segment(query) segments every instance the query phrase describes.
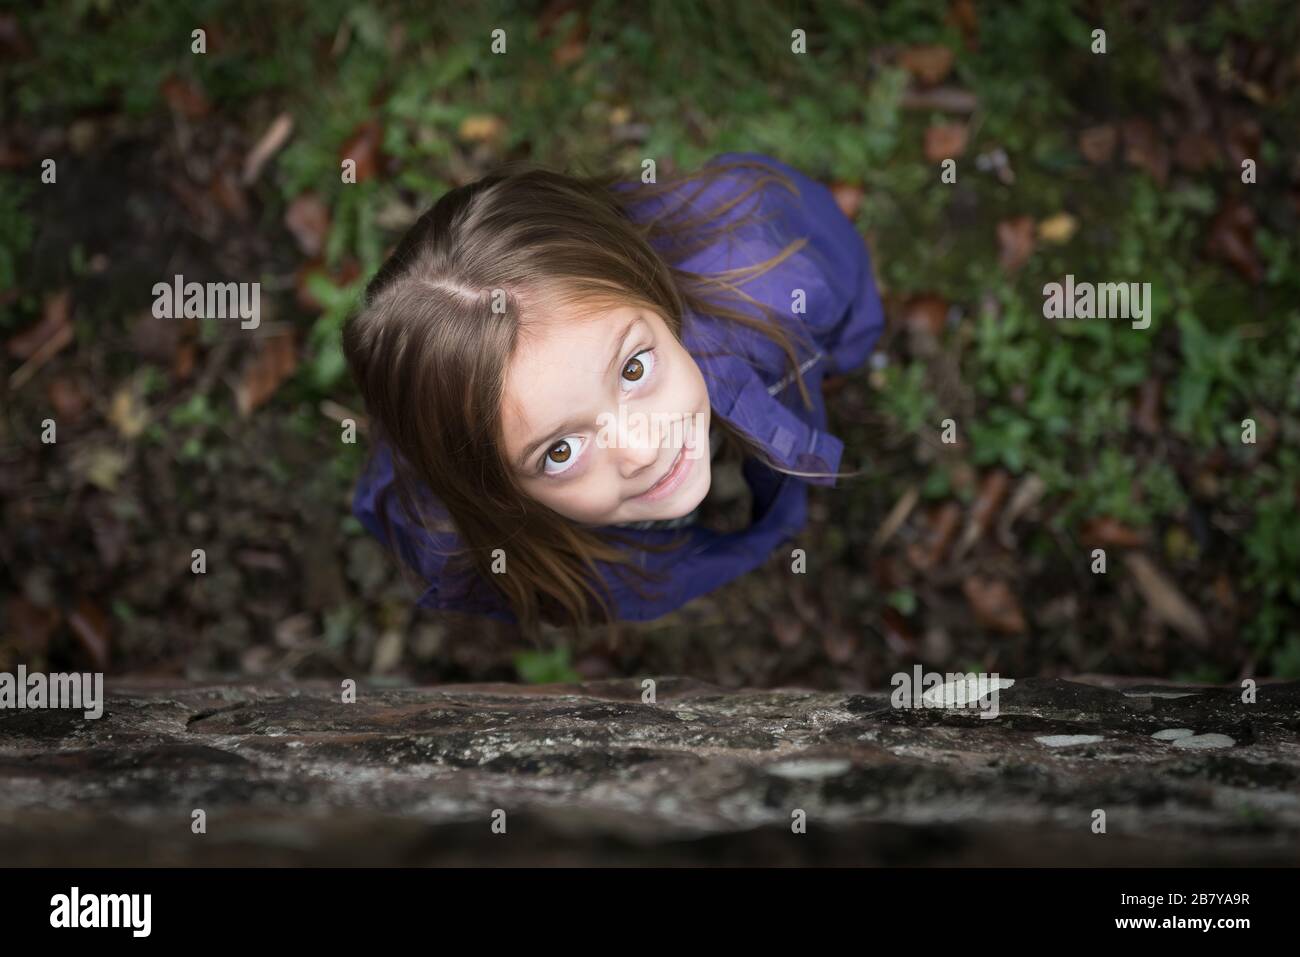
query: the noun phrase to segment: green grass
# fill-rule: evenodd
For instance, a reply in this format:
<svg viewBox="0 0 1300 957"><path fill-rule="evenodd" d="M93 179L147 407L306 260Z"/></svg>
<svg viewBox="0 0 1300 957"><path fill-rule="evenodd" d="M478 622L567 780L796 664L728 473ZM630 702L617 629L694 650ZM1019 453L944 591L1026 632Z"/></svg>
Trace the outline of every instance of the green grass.
<svg viewBox="0 0 1300 957"><path fill-rule="evenodd" d="M1165 106L1164 52L1183 48L1213 57L1237 40L1271 38L1283 53L1296 48L1297 18L1280 3L1215 4L1202 19L1186 20L1172 4L1132 17L1128 4L1101 5L1109 53L1087 52L1093 22L1068 3L979 4L980 48L966 50L944 2L848 3L591 4L586 52L579 64L559 69L550 57L576 16L568 13L547 39L537 35L538 3L475 5L469 12L410 11L400 3L119 3L85 0L24 13L25 30L40 41L41 58L5 70L0 91L25 119L54 124L103 107L146 118L165 114L158 85L171 74L194 78L221 112L262 116L251 137L280 109L299 117L293 139L265 174L285 203L308 188L321 193L333 210L327 262L357 261L362 278L339 289L322 278L311 287L326 309L309 320L308 353L290 395L296 402L349 393L337 336L365 280L398 234L379 225L379 211L399 203L420 211L451 184L450 160L465 118L488 113L506 121L496 155L523 153L545 164L634 167L642 155L690 168L721 151L740 149L771 153L821 179L859 181L867 191L857 224L873 238L880 285L891 294L934 293L963 306L966 318L950 335L979 413L961 426L972 464L1043 477L1062 529L1103 514L1148 531L1187 521L1187 480L1174 465L1226 455L1222 507L1249 521L1232 560L1260 609L1244 634L1277 674L1300 675L1300 537L1295 534L1300 404L1300 278L1295 240L1278 217L1262 216L1255 238L1268 278L1255 289L1202 254L1203 238L1223 193L1243 188L1229 170L1173 179L1165 190L1131 167L1099 175L1076 153L1074 133L1085 124L1151 114ZM921 136L941 115L902 110L907 74L866 54L884 45L946 43L958 53L951 82L975 92L981 105L955 188L921 160ZM1068 272L1079 280L1151 282L1156 302L1149 330L1112 320L1045 321L1041 287ZM893 362L877 400L900 434L933 440L944 416L920 362ZM1000 270L994 225L1010 215L1043 218L1064 211L1079 217L1079 232L1063 247L1043 246L1014 278ZM15 281L34 235L18 173L4 173L0 199L0 288ZM361 123L380 121L389 170L371 182L345 186L339 176L340 149ZM1130 409L1137 387L1156 372L1165 382L1165 436L1155 444L1134 431ZM1274 142L1275 131L1300 129L1300 96L1268 105L1261 162L1286 163L1296 144ZM1239 422L1268 415L1286 432L1273 453L1246 467ZM1007 150L1017 175L1013 187L975 170L974 156L995 146ZM650 131L644 144L611 143L609 113L623 106ZM203 58L189 53L189 34L196 24L214 25L225 40ZM173 411L173 422L201 430L213 421L213 410L188 406ZM925 477L927 494L948 495L951 480L942 467ZM789 53L793 28L808 30L810 56ZM486 52L495 28L508 32L506 56ZM37 301L28 295L16 308L30 318ZM898 608L916 602L909 591L892 598Z"/></svg>

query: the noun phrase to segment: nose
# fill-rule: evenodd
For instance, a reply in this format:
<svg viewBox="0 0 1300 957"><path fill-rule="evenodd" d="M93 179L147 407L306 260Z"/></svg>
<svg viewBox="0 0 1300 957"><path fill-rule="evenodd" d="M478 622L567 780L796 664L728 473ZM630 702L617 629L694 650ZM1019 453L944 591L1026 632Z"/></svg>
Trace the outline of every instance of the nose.
<svg viewBox="0 0 1300 957"><path fill-rule="evenodd" d="M634 478L653 467L660 457L661 437L653 422L647 423L630 420L620 425L618 433L618 447L614 450L618 456L620 472L624 478Z"/></svg>

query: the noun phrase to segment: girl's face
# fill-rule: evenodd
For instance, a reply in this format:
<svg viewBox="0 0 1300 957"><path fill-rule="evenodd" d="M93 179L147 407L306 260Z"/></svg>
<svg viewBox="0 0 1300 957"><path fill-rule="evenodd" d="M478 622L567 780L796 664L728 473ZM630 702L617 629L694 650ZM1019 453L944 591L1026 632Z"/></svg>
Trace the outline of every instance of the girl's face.
<svg viewBox="0 0 1300 957"><path fill-rule="evenodd" d="M547 319L524 328L507 370L502 410L506 457L527 495L575 522L596 526L683 516L693 510L707 494L711 479L709 448L710 405L706 385L697 364L655 311L626 306L581 312L567 306L556 309Z"/></svg>

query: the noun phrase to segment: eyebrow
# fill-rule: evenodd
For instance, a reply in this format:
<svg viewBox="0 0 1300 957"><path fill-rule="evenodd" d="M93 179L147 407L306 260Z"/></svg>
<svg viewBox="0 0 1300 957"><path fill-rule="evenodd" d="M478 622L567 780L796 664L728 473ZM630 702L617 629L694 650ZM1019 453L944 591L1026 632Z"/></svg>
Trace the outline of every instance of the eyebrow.
<svg viewBox="0 0 1300 957"><path fill-rule="evenodd" d="M517 466L522 470L527 468L529 460L536 451L554 437L558 437L582 424L577 420L569 420L549 430L525 448L517 460ZM622 353L624 344L635 326L639 325L644 319L639 313L626 324L615 338L613 350L605 371L607 378L615 363Z"/></svg>

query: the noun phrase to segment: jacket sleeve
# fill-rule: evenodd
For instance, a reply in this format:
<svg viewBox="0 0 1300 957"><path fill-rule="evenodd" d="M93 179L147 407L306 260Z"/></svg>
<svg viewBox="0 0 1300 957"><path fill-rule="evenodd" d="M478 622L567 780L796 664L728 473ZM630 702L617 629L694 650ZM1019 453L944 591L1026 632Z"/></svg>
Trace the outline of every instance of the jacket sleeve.
<svg viewBox="0 0 1300 957"><path fill-rule="evenodd" d="M798 264L791 267L807 294L807 311L802 317L807 332L828 360L828 374L844 374L861 366L876 343L885 323L868 247L852 222L843 214L829 189L787 164L763 154L748 152L719 154L711 163L735 159L754 160L786 175L797 188L798 197L774 182L763 187L761 205L783 238L808 237L808 244L797 256Z"/></svg>

